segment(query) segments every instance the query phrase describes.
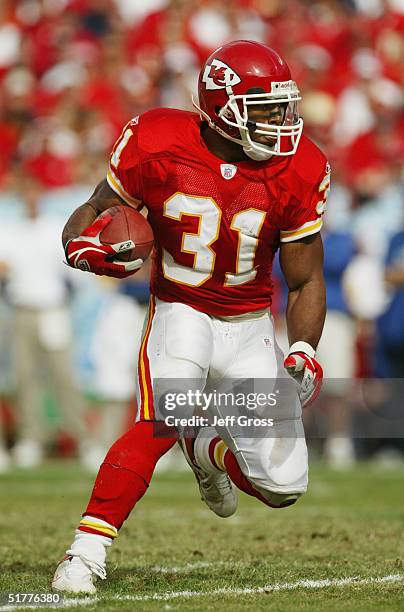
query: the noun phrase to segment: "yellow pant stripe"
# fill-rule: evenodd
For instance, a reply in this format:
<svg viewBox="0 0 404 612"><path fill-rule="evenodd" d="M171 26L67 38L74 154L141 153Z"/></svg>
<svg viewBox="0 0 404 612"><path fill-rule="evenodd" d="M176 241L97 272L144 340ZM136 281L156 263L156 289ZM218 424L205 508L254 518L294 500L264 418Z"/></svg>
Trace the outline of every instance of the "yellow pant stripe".
<svg viewBox="0 0 404 612"><path fill-rule="evenodd" d="M152 404L152 388L149 369L146 360L147 343L149 338L150 332L155 310L154 296L151 296L150 301L148 321L139 354L139 380L141 388L143 404L140 408L143 412L141 416L145 420L151 420Z"/></svg>

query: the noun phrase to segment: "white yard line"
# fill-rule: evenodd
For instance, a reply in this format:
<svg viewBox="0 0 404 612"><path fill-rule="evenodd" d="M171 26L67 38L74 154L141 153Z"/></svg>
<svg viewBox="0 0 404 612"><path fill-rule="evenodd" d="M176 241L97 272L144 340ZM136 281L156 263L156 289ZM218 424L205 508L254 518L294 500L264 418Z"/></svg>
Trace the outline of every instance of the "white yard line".
<svg viewBox="0 0 404 612"><path fill-rule="evenodd" d="M184 591L160 593L149 595L135 595L117 596L113 599L133 601L167 601L171 599L213 596L222 594L235 595L259 594L284 590L295 590L300 588L307 589L320 589L330 587L338 587L350 585L362 585L399 582L404 581L404 575L395 574L381 577L368 578L350 577L339 579L309 580L304 579L291 583L281 583L269 584L262 587L242 588L233 588L227 587L214 589L209 591Z"/></svg>
<svg viewBox="0 0 404 612"><path fill-rule="evenodd" d="M197 569L201 569L215 567L231 566L233 564L231 562L221 561L211 562L203 561L198 562L190 563L180 566L173 566L169 567L163 566L153 566L149 568L144 568L148 571L152 571L154 573L161 573L165 574L178 573L189 573Z"/></svg>
<svg viewBox="0 0 404 612"><path fill-rule="evenodd" d="M232 588L228 587L220 588L204 591L171 591L146 595L119 595L107 597L65 598L61 604L56 607L42 607L45 609L55 609L68 608L76 606L86 606L98 603L120 601L167 601L180 598L208 597L218 595L244 595L268 593L286 590L307 589L321 589L331 587L358 586L362 586L374 584L395 583L404 582L404 575L398 574L391 574L386 576L365 578L355 577L348 577L337 579L309 580L304 579L294 582L268 584L262 587L240 588ZM0 612L7 612L19 609L38 608L43 606L10 605L0 606Z"/></svg>

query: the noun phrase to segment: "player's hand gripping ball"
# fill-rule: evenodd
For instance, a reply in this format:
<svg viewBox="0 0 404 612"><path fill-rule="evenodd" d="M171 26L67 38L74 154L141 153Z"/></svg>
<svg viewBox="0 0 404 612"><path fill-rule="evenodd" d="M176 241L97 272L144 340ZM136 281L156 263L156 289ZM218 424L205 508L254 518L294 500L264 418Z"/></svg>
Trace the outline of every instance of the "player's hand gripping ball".
<svg viewBox="0 0 404 612"><path fill-rule="evenodd" d="M71 266L82 270L117 278L125 278L133 274L140 269L152 250L154 241L152 229L146 218L134 209L124 206L115 206L106 210L79 236L69 241L65 247L67 263Z"/></svg>

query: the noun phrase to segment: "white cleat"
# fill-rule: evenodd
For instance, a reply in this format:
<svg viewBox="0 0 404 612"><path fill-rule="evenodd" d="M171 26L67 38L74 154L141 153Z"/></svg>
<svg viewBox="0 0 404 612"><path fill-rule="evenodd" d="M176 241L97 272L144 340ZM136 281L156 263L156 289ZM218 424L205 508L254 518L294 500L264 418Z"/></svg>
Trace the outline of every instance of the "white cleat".
<svg viewBox="0 0 404 612"><path fill-rule="evenodd" d="M216 515L225 518L229 517L235 513L238 501L235 488L227 473L217 470L211 472L207 472L197 464L193 455L191 439L180 438L178 442L188 463L192 469L198 482L201 498Z"/></svg>
<svg viewBox="0 0 404 612"><path fill-rule="evenodd" d="M55 572L51 585L53 590L70 593L96 594L96 588L93 582L97 576L104 580L106 576L105 566L89 559L82 554L70 554L74 551L67 550L67 554L59 564Z"/></svg>

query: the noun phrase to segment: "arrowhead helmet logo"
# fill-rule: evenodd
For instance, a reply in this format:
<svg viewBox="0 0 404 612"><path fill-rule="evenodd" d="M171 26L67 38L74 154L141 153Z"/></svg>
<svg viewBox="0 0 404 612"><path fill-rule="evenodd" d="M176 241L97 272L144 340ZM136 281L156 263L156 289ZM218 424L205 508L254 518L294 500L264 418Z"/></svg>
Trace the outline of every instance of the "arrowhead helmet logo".
<svg viewBox="0 0 404 612"><path fill-rule="evenodd" d="M232 179L235 175L237 171L237 167L233 165L229 164L222 164L220 165L221 171L221 173L224 179L228 180Z"/></svg>
<svg viewBox="0 0 404 612"><path fill-rule="evenodd" d="M233 86L241 82L241 79L233 69L223 62L217 59L214 59L211 64L206 66L202 79L202 80L206 85L206 90L225 89L228 85Z"/></svg>

